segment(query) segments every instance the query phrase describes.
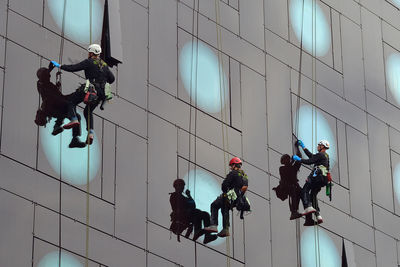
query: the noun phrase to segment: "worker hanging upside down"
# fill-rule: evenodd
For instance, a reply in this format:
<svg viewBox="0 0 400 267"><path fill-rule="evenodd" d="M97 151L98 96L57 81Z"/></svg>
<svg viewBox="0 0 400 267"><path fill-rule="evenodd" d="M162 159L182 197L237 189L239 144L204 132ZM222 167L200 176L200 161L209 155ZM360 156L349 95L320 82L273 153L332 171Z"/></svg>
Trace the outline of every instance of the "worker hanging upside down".
<svg viewBox="0 0 400 267"><path fill-rule="evenodd" d="M218 210L221 209L223 220L223 228L218 234L219 237L225 237L230 235L229 230L230 223L229 222L229 210L235 207L241 211L250 211L250 205L247 199L244 195L248 187L248 180L247 176L241 168L243 162L237 157L235 157L230 160L229 165L231 170L224 180L221 187L223 193L211 204L211 223L210 227L205 228L206 231L211 232L218 232Z"/></svg>
<svg viewBox="0 0 400 267"><path fill-rule="evenodd" d="M171 209L172 207L171 219L172 223L170 227L171 231L178 235L178 242L179 240L179 236L185 229L189 229L187 231L186 237L190 237L189 236L194 225L194 231L193 240L196 241L201 235L206 234L202 243L206 244L217 239L217 235L210 234L202 229L202 224L206 227L210 225L210 216L207 212L197 209L195 202L190 193L190 189L185 191L186 196L183 195L183 191L185 186L184 180L180 179L176 179L173 184L174 189L175 187L175 192L171 194L170 199Z"/></svg>
<svg viewBox="0 0 400 267"><path fill-rule="evenodd" d="M57 118L51 135L57 135L63 131L62 125L65 117L66 118L77 121L77 125L73 128L72 133L73 137L69 145L70 148L82 148L87 145L79 140L79 136L81 135L80 120L80 115L76 113L75 107L71 107L70 100L72 98L72 94L64 96L61 92L59 83L55 84L50 81L50 73L54 66L50 62L49 68L40 68L37 72L38 81L37 82L37 89L42 99L42 102L41 106L37 112L35 122L39 126L45 126L50 118Z"/></svg>
<svg viewBox="0 0 400 267"><path fill-rule="evenodd" d="M326 152L327 149L329 149L329 142L326 140L322 140L318 142L317 149L318 153L312 154L305 146L303 142L300 139L298 142L309 159L303 159L296 155L293 156L293 159L301 163L309 165L314 165L312 170L310 174L307 178L305 183L302 189L301 196L304 208L304 213L302 214L306 216L305 226L310 226L315 224L315 223L319 224L323 222L322 215L321 217L318 204L317 195L321 188L328 184L329 162L329 156ZM312 213L316 213L317 222L312 219Z"/></svg>
<svg viewBox="0 0 400 267"><path fill-rule="evenodd" d="M284 165L279 168L280 177L281 177L278 187L272 188L275 190L277 197L283 201L289 197L289 207L291 212L290 219L291 220L297 219L303 215L297 211L298 209L300 200L301 188L298 183L297 174L301 166L300 161L296 161L292 159L289 154L284 154L281 158L280 163ZM299 149L299 144L298 140L295 144L295 149L297 157L302 157Z"/></svg>
<svg viewBox="0 0 400 267"><path fill-rule="evenodd" d="M85 85L77 89L70 100L72 105L77 105L83 101L86 103L84 114L87 124L88 135L87 142L90 145L93 141L94 136L93 127L93 112L99 103L107 99L106 92L107 83L110 84L114 83L115 78L105 62L101 58L100 60L101 48L99 44L91 44L88 48L88 58L76 64L70 65L62 65L52 60L53 65L63 70L70 72L84 71L87 81ZM70 123L64 126L64 128L70 128L75 127L78 123L78 119L73 119Z"/></svg>

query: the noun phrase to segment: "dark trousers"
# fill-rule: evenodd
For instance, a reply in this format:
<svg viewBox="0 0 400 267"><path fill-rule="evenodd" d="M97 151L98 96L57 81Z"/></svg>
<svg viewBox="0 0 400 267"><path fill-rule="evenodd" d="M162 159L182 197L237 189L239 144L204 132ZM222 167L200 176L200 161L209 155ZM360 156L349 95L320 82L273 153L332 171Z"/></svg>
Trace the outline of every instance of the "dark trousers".
<svg viewBox="0 0 400 267"><path fill-rule="evenodd" d="M294 212L298 211L299 204L300 200L300 196L302 191L301 187L300 187L297 182L296 184L289 185L288 189L289 201L290 212Z"/></svg>
<svg viewBox="0 0 400 267"><path fill-rule="evenodd" d="M225 229L229 228L230 224L229 219L229 206L227 202L227 198L226 198L221 195L211 204L211 225L218 225L218 210L221 209L221 211L223 219L223 228Z"/></svg>
<svg viewBox="0 0 400 267"><path fill-rule="evenodd" d="M77 137L81 135L81 126L80 124L77 126L72 128L72 135L73 137ZM54 127L55 128L61 127L63 123L65 117L57 117L56 120ZM76 118L77 116L79 123L81 120L81 116L77 113L76 114Z"/></svg>
<svg viewBox="0 0 400 267"><path fill-rule="evenodd" d="M79 103L83 102L85 95L85 93L82 88L78 88L75 92L67 96L67 100L69 101L68 110L68 118L71 119L72 117L77 115L76 111L76 107ZM90 103L86 105L84 111L84 115L86 122L87 127L86 128L88 131L93 129L93 113L94 109L98 106L99 102L99 100Z"/></svg>
<svg viewBox="0 0 400 267"><path fill-rule="evenodd" d="M318 175L315 177L313 177L312 174L307 178L306 182L303 187L301 193L301 198L303 203L304 209L313 205L315 209L319 210L317 195L321 188L327 184L327 182L326 177L322 176L323 175Z"/></svg>
<svg viewBox="0 0 400 267"><path fill-rule="evenodd" d="M202 225L203 223L204 225L204 227L208 227L210 224L210 216L208 212L202 211L198 209L195 209L191 211L189 216L190 220L193 224L195 233L199 231L203 228Z"/></svg>

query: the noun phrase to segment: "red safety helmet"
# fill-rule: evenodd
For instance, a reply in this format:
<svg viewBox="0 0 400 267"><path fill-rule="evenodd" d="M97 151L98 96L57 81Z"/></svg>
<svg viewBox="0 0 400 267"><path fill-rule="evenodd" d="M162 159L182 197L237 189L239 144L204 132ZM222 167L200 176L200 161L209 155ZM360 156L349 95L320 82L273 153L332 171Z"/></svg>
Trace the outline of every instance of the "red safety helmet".
<svg viewBox="0 0 400 267"><path fill-rule="evenodd" d="M229 165L230 166L234 164L242 164L242 161L239 159L241 158L235 157L230 160Z"/></svg>

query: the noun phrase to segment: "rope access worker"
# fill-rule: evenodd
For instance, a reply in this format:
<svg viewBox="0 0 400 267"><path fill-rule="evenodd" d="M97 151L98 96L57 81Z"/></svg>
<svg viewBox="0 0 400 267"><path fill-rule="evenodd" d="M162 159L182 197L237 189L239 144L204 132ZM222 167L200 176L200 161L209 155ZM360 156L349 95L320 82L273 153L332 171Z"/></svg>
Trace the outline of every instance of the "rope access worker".
<svg viewBox="0 0 400 267"><path fill-rule="evenodd" d="M61 65L55 61L52 61L55 67L58 67L62 70L70 72L84 71L87 80L85 86L82 86L76 90L71 100L72 105L76 105L85 100L86 105L84 110L84 114L87 124L88 135L87 142L90 145L93 141L94 136L93 125L93 112L99 103L106 100L106 83L111 84L114 82L115 78L108 66L101 58L100 60L101 48L99 44L91 44L88 48L88 58L76 64L70 65ZM77 122L76 120L72 120L69 124L63 126L65 128L71 128L75 126Z"/></svg>
<svg viewBox="0 0 400 267"><path fill-rule="evenodd" d="M237 205L239 201L239 198L247 203L247 198L245 198L244 194L247 190L248 186L248 180L247 176L241 168L242 162L239 157L235 157L230 160L229 165L231 170L224 180L221 187L223 193L211 204L211 225L205 228L206 231L215 233L218 232L218 210L221 209L223 220L223 228L218 234L219 237L225 237L230 235L229 230L230 223L229 220L229 210Z"/></svg>
<svg viewBox="0 0 400 267"><path fill-rule="evenodd" d="M173 184L174 189L175 187L175 192L171 194L170 198L170 202L172 210L171 217L172 223L170 228L172 232L173 232L179 236L186 228L191 227L192 223L194 226L194 231L193 240L196 241L201 235L205 234L203 241L204 244L211 242L218 238L217 236L204 231L202 228L202 222L205 228L210 225L210 216L207 212L197 209L195 202L190 193L190 189L185 191L186 196L183 195L183 191L185 186L184 180L180 179L176 179ZM190 236L190 231L188 233L186 237Z"/></svg>
<svg viewBox="0 0 400 267"><path fill-rule="evenodd" d="M55 84L50 81L50 73L54 67L50 62L49 68L42 68L38 69L37 74L38 79L37 84L37 89L42 99L42 103L36 115L35 123L40 126L46 126L49 117L57 118L53 128L52 135L56 136L63 131L62 125L65 117L71 120L75 120L78 122L71 132L73 137L69 145L70 148L82 148L87 145L79 140L79 136L81 135L80 120L80 115L76 113L75 109L72 110L72 114L68 112L71 95L63 95L60 90L60 83Z"/></svg>
<svg viewBox="0 0 400 267"><path fill-rule="evenodd" d="M302 189L301 195L301 199L303 203L304 209L304 213L302 214L306 216L305 226L311 226L315 224L312 218L312 213L316 213L317 221L318 224L322 223L323 221L322 217L319 212L319 208L318 204L317 195L321 188L328 184L329 162L329 156L326 152L329 148L329 142L326 140L322 140L318 142L317 149L318 153L312 154L305 146L303 142L300 139L298 142L309 159L302 159L296 155L292 156L294 160L304 164L310 165L314 165L312 170L310 174L307 178L305 183ZM311 201L314 201L314 208L312 205Z"/></svg>
<svg viewBox="0 0 400 267"><path fill-rule="evenodd" d="M298 212L299 202L300 202L301 188L298 183L297 174L301 166L300 161L296 161L291 159L290 155L285 154L281 157L280 161L282 165L279 169L280 176L281 178L278 187L274 187L273 189L276 193L278 198L280 198L283 202L289 195L289 206L291 213L290 220L293 220L302 217L302 214ZM298 140L295 144L296 155L301 158L301 154L299 148L299 143Z"/></svg>

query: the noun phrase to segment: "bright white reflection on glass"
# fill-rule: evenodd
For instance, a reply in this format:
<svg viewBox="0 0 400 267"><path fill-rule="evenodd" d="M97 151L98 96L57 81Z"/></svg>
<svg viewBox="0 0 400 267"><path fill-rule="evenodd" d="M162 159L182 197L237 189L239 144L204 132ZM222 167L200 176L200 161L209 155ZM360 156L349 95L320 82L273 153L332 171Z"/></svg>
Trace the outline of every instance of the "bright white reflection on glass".
<svg viewBox="0 0 400 267"><path fill-rule="evenodd" d="M90 0L65 0L66 1L64 30L66 37L71 39L76 42L83 44L90 44ZM92 0L92 40L96 40L100 39L102 29L103 13L104 7L101 5L99 0ZM64 0L47 0L47 4L50 12L53 18L60 30L62 29L64 13Z"/></svg>
<svg viewBox="0 0 400 267"><path fill-rule="evenodd" d="M387 58L386 63L386 79L389 86L389 88L396 102L400 105L400 53L393 53Z"/></svg>
<svg viewBox="0 0 400 267"><path fill-rule="evenodd" d="M180 51L179 58L179 70L181 79L188 94L198 107L208 112L213 113L219 112L224 106L228 96L228 86L226 76L219 64L218 58L212 50L204 44L200 42L187 42Z"/></svg>
<svg viewBox="0 0 400 267"><path fill-rule="evenodd" d="M400 8L400 0L392 0L393 3L399 8Z"/></svg>
<svg viewBox="0 0 400 267"><path fill-rule="evenodd" d="M322 228L318 227L316 234L314 227L308 227L302 232L301 239L301 262L303 267L341 267L341 258L336 247L334 243L327 233Z"/></svg>
<svg viewBox="0 0 400 267"><path fill-rule="evenodd" d="M53 118L50 123L48 123L46 127L40 127L41 145L42 143L43 150L51 166L56 173L60 176L60 155L61 157L62 179L74 185L85 185L87 180L87 170L88 154L87 147L83 148L69 148L68 146L72 138L72 130L64 130L62 133L56 136L51 135L55 121ZM93 143L90 147L90 159L89 180L91 181L97 174L100 164L100 149L96 134ZM81 118L81 122L82 132L81 141L85 141L87 135L86 124L83 114L79 111ZM60 152L60 136L61 134L61 155ZM64 122L68 122L67 118Z"/></svg>
<svg viewBox="0 0 400 267"><path fill-rule="evenodd" d="M393 177L394 189L397 200L400 205L400 163L398 164L397 164L395 168L393 173Z"/></svg>
<svg viewBox="0 0 400 267"><path fill-rule="evenodd" d="M218 183L216 179L208 173L200 169L192 170L184 177L186 186L191 192L191 194L194 199L196 204L196 208L206 212L210 213L210 206L213 201L222 193L220 183ZM222 229L222 216L219 210L218 221L218 230L221 231ZM224 242L224 238L219 238L211 243L209 245L219 245Z"/></svg>
<svg viewBox="0 0 400 267"><path fill-rule="evenodd" d="M55 267L59 266L64 267L83 267L83 264L73 256L62 251L61 254L61 262L60 260L60 256L59 251L54 251L45 255L40 261L38 265L38 267Z"/></svg>
<svg viewBox="0 0 400 267"><path fill-rule="evenodd" d="M299 110L298 115L299 115L298 138L303 141L307 148L313 153L317 153L317 142L323 139L328 140L330 144L330 148L327 152L329 156L330 160L330 168L332 169L336 163L337 157L336 147L334 135L328 123L323 114L319 111L314 109L309 105L302 105Z"/></svg>
<svg viewBox="0 0 400 267"><path fill-rule="evenodd" d="M303 47L308 52L319 57L324 56L329 50L331 43L331 38L330 27L325 16L323 11L315 0L290 0L290 19L292 27L298 40L301 41L302 26L303 24ZM304 1L304 9L303 8L303 1ZM302 12L304 10L304 17Z"/></svg>

